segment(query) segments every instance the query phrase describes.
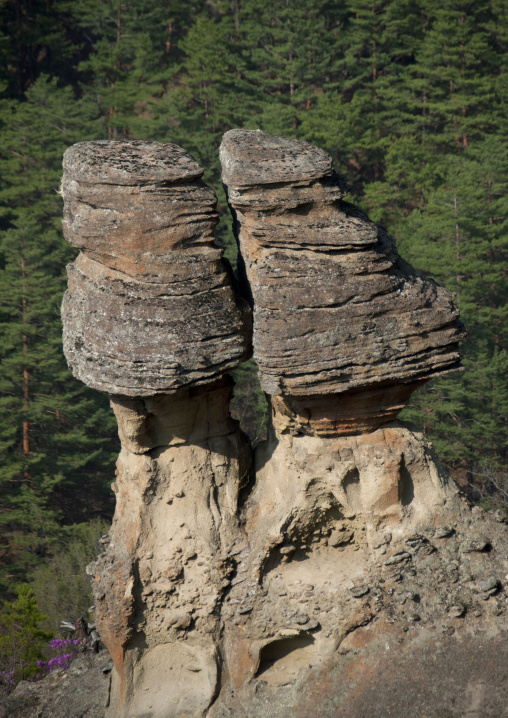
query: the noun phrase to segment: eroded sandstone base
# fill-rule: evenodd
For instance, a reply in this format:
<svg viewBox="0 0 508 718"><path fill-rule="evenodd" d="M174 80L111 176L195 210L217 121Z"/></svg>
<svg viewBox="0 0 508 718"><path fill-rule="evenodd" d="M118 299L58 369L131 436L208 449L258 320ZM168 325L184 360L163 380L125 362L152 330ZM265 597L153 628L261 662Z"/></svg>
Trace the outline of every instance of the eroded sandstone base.
<svg viewBox="0 0 508 718"><path fill-rule="evenodd" d="M422 690L421 680L401 673L401 655L408 669L435 681L443 651L451 650L458 660L470 642L497 646L506 632L504 583L508 568L508 530L501 518L477 509L471 511L433 455L432 447L418 431L396 422L362 436L325 437L274 433L256 451L254 467L244 438L227 414L229 387L221 383L208 392L198 390L174 404L161 396L142 402L125 399L114 404L125 444L118 462L117 511L107 550L94 567L98 623L115 662L108 718L150 718L304 716L369 715L367 697L371 699L382 675L386 685L384 709L402 718L404 679ZM457 691L470 676L466 664L457 671ZM257 481L240 501L241 487L247 488L254 468ZM182 406L190 407L194 424L179 412ZM453 695L453 685L443 684L443 697ZM389 703L390 685L398 697Z"/></svg>
<svg viewBox="0 0 508 718"><path fill-rule="evenodd" d="M146 401L126 399L112 402L119 422L123 446L117 465L116 495L117 505L107 550L90 569L93 575L98 629L114 660L115 668L112 686L111 716L134 718L144 714L160 718L166 716L203 715L217 693L220 673L220 609L232 569L229 553L242 532L238 519L239 494L242 484L248 481L251 469L250 450L245 438L228 413L230 385L224 382L207 390L184 390L183 396L159 396Z"/></svg>

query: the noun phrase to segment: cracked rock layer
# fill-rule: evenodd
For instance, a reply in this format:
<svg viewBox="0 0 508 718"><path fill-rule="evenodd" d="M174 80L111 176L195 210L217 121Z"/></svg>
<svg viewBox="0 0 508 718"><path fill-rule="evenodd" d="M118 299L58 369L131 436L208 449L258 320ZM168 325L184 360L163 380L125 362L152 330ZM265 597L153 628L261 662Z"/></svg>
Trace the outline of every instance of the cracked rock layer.
<svg viewBox="0 0 508 718"><path fill-rule="evenodd" d="M64 352L74 374L89 386L113 395L148 396L160 392L172 393L182 387L212 382L228 370L235 367L247 351L248 318L240 300L235 298L227 268L222 259L222 250L214 244L213 231L218 219L215 194L200 180L203 170L187 153L176 145L141 141L98 141L77 143L65 152L62 188L64 202L64 237L83 253L68 267L69 285L63 302Z"/></svg>
<svg viewBox="0 0 508 718"><path fill-rule="evenodd" d="M397 255L393 239L358 210L343 200L344 182L333 171L331 158L321 150L303 141L268 136L260 131L233 130L225 134L220 152L228 198L234 217L244 276L245 292L253 306L254 354L259 366L262 388L273 397L281 397L288 415L292 415L297 426L324 435L370 430L393 419L404 405L411 392L430 377L459 368L458 341L465 335L450 293L415 271ZM281 411L280 399L275 411Z"/></svg>

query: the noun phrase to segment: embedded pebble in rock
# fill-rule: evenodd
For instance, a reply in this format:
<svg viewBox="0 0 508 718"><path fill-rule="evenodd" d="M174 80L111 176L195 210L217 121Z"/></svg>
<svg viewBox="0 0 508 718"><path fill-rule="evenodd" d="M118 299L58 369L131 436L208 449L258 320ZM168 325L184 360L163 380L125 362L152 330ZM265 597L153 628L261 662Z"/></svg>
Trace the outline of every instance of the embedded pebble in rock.
<svg viewBox="0 0 508 718"><path fill-rule="evenodd" d="M420 615L415 613L412 613L407 615L407 621L411 623L414 623L420 621L421 619Z"/></svg>
<svg viewBox="0 0 508 718"><path fill-rule="evenodd" d="M253 606L251 605L245 605L247 606L242 606L237 609L237 613L242 615L245 614L252 612L253 608Z"/></svg>
<svg viewBox="0 0 508 718"><path fill-rule="evenodd" d="M354 587L350 589L349 590L350 594L355 598L360 598L364 596L369 593L370 589L366 586L357 586L359 587Z"/></svg>
<svg viewBox="0 0 508 718"><path fill-rule="evenodd" d="M374 541L373 542L373 547L377 549L378 548L380 548L389 544L393 536L389 533L385 533L383 534L375 537Z"/></svg>
<svg viewBox="0 0 508 718"><path fill-rule="evenodd" d="M458 604L451 607L449 612L451 616L456 617L462 617L465 615L466 611L466 607L463 605Z"/></svg>
<svg viewBox="0 0 508 718"><path fill-rule="evenodd" d="M302 625L307 624L310 620L308 615L306 614L300 614L296 616L295 621L297 624Z"/></svg>
<svg viewBox="0 0 508 718"><path fill-rule="evenodd" d="M489 541L472 539L469 539L462 542L460 546L462 552L464 553L485 552L489 547Z"/></svg>
<svg viewBox="0 0 508 718"><path fill-rule="evenodd" d="M449 527L445 526L439 528L437 528L434 533L434 538L446 538L450 537L453 533L453 529Z"/></svg>
<svg viewBox="0 0 508 718"><path fill-rule="evenodd" d="M477 586L479 591L489 591L493 589L497 589L499 585L499 580L494 577L489 577L478 582Z"/></svg>
<svg viewBox="0 0 508 718"><path fill-rule="evenodd" d="M389 558L384 562L386 566L389 566L398 564L410 558L411 558L411 554L407 552L403 552L403 553L396 554L394 555Z"/></svg>

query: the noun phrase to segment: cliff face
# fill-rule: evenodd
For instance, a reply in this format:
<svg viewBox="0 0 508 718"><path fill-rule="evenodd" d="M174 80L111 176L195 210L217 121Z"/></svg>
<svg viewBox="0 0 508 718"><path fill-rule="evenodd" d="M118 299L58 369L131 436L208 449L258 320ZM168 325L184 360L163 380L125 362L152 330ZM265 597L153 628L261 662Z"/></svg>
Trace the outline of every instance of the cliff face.
<svg viewBox="0 0 508 718"><path fill-rule="evenodd" d="M221 156L241 254L243 292L252 310L235 293L213 239L216 206L195 162L178 146L133 142L80 143L67 151L64 163L65 233L83 253L69 269L69 288L63 307L66 355L76 376L110 395L122 443L115 485L117 507L107 550L91 568L99 631L115 662L108 716L119 718L225 717L375 715L361 710L361 689L350 672L372 672L387 652L420 636L424 652L454 631L481 629L486 601L504 615L502 577L507 570L505 525L493 518L471 513L421 434L393 420L413 390L432 376L458 367L457 343L464 332L449 294L413 271L398 256L388 235L342 199L344 188L325 153L303 142L234 130L225 135ZM252 315L254 353L273 412L268 439L253 452L229 412L231 381L225 374L249 354Z"/></svg>

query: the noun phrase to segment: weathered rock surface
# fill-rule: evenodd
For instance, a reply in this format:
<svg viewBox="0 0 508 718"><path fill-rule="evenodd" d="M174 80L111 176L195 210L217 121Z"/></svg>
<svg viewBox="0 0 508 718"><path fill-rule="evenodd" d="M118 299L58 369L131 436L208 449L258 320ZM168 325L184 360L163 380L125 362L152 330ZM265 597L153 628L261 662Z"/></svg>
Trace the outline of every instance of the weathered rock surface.
<svg viewBox="0 0 508 718"><path fill-rule="evenodd" d="M343 201L344 182L334 173L330 156L305 142L269 136L259 131L233 130L225 134L220 152L225 186L233 212L246 283L246 293L253 305L254 355L259 365L262 388L272 396L281 396L300 429L306 424L308 432L326 435L366 431L393 419L404 405L412 391L433 376L459 367L458 341L464 336L450 293L413 271L398 255L391 237L354 207Z"/></svg>
<svg viewBox="0 0 508 718"><path fill-rule="evenodd" d="M88 654L75 660L67 671L61 669L53 672L40 682L21 681L12 694L0 702L0 718L104 718L110 698L110 686L113 663L106 650L97 655Z"/></svg>
<svg viewBox="0 0 508 718"><path fill-rule="evenodd" d="M235 297L221 250L214 245L213 230L218 219L215 194L200 179L203 171L190 155L176 145L135 141L98 141L78 143L65 152L62 188L64 199L64 235L82 253L68 269L69 283L63 306L64 332L64 352L75 375L91 387L113 395L146 396L210 382L238 364L248 351L249 320L241 301Z"/></svg>
<svg viewBox="0 0 508 718"><path fill-rule="evenodd" d="M171 699L175 694L181 698L186 688L203 697L203 686L211 683L198 641L192 643L195 626L180 629L183 637L175 642L172 663L162 651L145 662L144 687L131 716L175 718L204 715L208 718L384 718L465 718L500 718L507 715L508 689L508 602L506 594L508 567L508 527L495 514L451 500L445 525L439 510L408 537L403 535L400 524L394 523L399 533L383 530L370 534L359 530L346 542L324 541L326 532L310 542L306 560L286 542L264 547L263 556L270 555L259 576L244 568L255 563L256 551L243 537L229 550L231 592L225 589L220 612L224 639L216 643L222 660L217 669L218 683L210 707L203 712L192 702L175 706ZM96 659L86 657L66 672L57 672L38 684L23 683L0 707L1 718L108 718L121 715L109 703L115 699L115 687L110 695L111 661L106 653ZM336 551L332 570L320 565L326 574L315 583L316 570L306 573L309 561L316 568L316 555ZM483 551L463 552L472 543L488 545ZM165 690L166 705L157 697ZM347 580L341 568L347 568Z"/></svg>
<svg viewBox="0 0 508 718"><path fill-rule="evenodd" d="M499 718L506 704L488 693L506 673L508 530L501 517L467 507L421 433L391 420L415 388L432 376L458 367L457 342L463 332L449 295L407 267L384 232L342 200L343 188L327 154L308 144L236 130L225 135L222 158L254 313L254 345L265 389L272 395L273 416L267 441L257 446L254 461L247 440L229 414L231 382L222 374L243 356L246 346L239 302L220 263L200 274L179 272L190 256L200 268L211 251L213 223L197 166L184 152L135 143L109 155L108 143L88 144L68 157L67 236L84 252L70 271L70 287L64 310L67 353L76 375L111 395L122 444L115 485L117 505L107 549L92 566L97 625L114 661L106 718L317 718L394 716ZM116 216L95 214L96 207L114 209ZM145 253L144 235L156 238ZM178 203L188 196L185 213ZM406 686L419 696L408 699ZM450 670L448 656L459 664Z"/></svg>
<svg viewBox="0 0 508 718"><path fill-rule="evenodd" d="M218 647L220 603L229 569L228 551L241 532L238 515L239 491L251 472L250 447L229 413L231 382L225 373L249 353L250 318L246 302L235 296L221 250L214 245L213 231L217 218L215 194L200 181L202 170L182 149L174 145L126 141L81 143L67 150L64 160L65 235L82 253L68 269L69 284L63 307L64 349L73 374L89 385L110 395L123 447L117 463L117 505L107 550L90 569L94 586L97 626L114 662L109 713L116 718L146 715L203 715L217 692L220 658Z"/></svg>
<svg viewBox="0 0 508 718"><path fill-rule="evenodd" d="M220 608L232 569L229 551L242 532L239 522L238 502L241 485L249 480L251 467L249 446L228 413L231 386L223 382L212 388L184 390L184 396L179 395L112 402L119 423L123 446L117 465L116 510L107 550L89 570L93 577L98 629L114 660L110 715L116 718L142 716L203 716L216 695L220 682L221 658L218 641L221 631Z"/></svg>
<svg viewBox="0 0 508 718"><path fill-rule="evenodd" d="M506 715L508 601L504 588L507 567L508 529L493 516L478 509L469 510L457 497L448 499L445 506L434 506L412 532L406 533L404 523L387 514L374 531L369 516L350 513L330 496L326 505L315 487L324 475L320 471L313 487L312 481L296 506L290 498L285 524L278 523L284 510L275 503L273 527L281 532L267 533L264 551L258 551L260 544L243 547L236 572L245 580L230 591L224 608L227 664L221 693L207 715L214 718L316 717L321 718L405 717L460 718L466 715L483 718ZM488 545L483 551L464 553L464 544L480 538ZM490 594L481 590L488 581L494 585ZM248 519L246 527L249 536L255 535ZM444 516L450 523L443 532ZM254 511L249 520L257 521Z"/></svg>

